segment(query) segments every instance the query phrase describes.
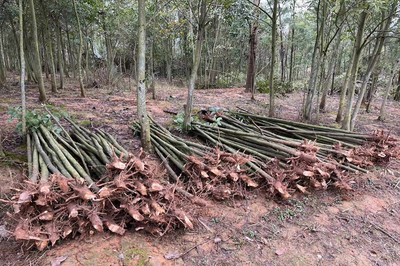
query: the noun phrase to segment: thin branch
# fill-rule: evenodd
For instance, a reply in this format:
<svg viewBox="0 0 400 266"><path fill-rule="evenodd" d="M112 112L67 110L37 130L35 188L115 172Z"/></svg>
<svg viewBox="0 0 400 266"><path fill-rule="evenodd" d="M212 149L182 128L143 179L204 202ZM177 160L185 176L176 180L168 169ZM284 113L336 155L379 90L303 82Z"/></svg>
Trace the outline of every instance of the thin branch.
<svg viewBox="0 0 400 266"><path fill-rule="evenodd" d="M273 19L271 15L260 6L259 6L255 4L250 0L245 0L248 2L259 9L265 14L272 20Z"/></svg>

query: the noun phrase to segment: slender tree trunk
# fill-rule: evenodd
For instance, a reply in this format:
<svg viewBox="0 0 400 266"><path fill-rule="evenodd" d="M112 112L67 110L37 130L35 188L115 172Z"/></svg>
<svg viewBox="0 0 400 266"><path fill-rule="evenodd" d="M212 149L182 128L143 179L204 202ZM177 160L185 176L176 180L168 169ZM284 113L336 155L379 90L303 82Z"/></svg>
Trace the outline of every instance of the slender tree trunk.
<svg viewBox="0 0 400 266"><path fill-rule="evenodd" d="M380 121L385 121L386 117L385 108L388 96L391 90L392 82L394 78L394 77L398 70L400 65L400 59L398 59L395 66L394 67L390 76L387 84L385 93L380 110L380 113L378 119Z"/></svg>
<svg viewBox="0 0 400 266"><path fill-rule="evenodd" d="M0 63L0 85L4 83L6 80L6 72L7 72L6 68L4 52L3 48L2 39L2 30L0 29Z"/></svg>
<svg viewBox="0 0 400 266"><path fill-rule="evenodd" d="M293 87L293 69L295 61L294 58L294 44L295 26L294 28L295 22L295 17L296 13L295 12L296 0L293 0L293 7L292 16L291 35L291 42L290 61L289 78L289 82L291 87Z"/></svg>
<svg viewBox="0 0 400 266"><path fill-rule="evenodd" d="M56 93L57 91L57 83L55 74L55 66L53 54L52 42L50 33L50 29L47 20L44 20L47 22L45 23L46 29L45 28L46 33L47 45L48 56L50 67L49 66L51 77L51 89L53 93Z"/></svg>
<svg viewBox="0 0 400 266"><path fill-rule="evenodd" d="M44 35L44 31L42 31L41 34L43 46L42 61L44 65L44 69L45 75L47 82L49 79L50 74L49 67L49 62L47 48L45 44L46 44L45 36Z"/></svg>
<svg viewBox="0 0 400 266"><path fill-rule="evenodd" d="M350 75L352 67L354 52L353 53L352 57L350 60L346 73L345 79L342 87L339 104L338 112L336 118L335 122L339 123L342 121L344 106L345 108L345 101L348 88L350 79Z"/></svg>
<svg viewBox="0 0 400 266"><path fill-rule="evenodd" d="M77 1L73 0L75 14L77 22L79 35L79 43L78 62L78 70L80 87L81 93L81 97L85 98L86 96L85 90L83 82L82 65L81 61L82 59L82 49L83 43L81 27L79 17L77 10L76 2Z"/></svg>
<svg viewBox="0 0 400 266"><path fill-rule="evenodd" d="M85 72L86 82L88 85L89 81L89 42L87 42L89 41L85 42L86 46L85 51L86 51L85 58Z"/></svg>
<svg viewBox="0 0 400 266"><path fill-rule="evenodd" d="M368 14L366 10L361 13L360 17L358 29L354 47L354 53L352 66L349 83L349 90L347 99L346 110L343 121L342 125L342 129L347 130L351 130L350 121L351 123L352 108L355 91L355 85L357 77L359 59L361 54L362 48L361 44L362 42L366 19Z"/></svg>
<svg viewBox="0 0 400 266"><path fill-rule="evenodd" d="M215 75L216 77L215 62L214 58L215 56L215 52L217 45L219 36L220 26L220 20L219 13L216 18L216 23L215 36L213 45L211 53L210 61L209 65L207 83L207 90L209 87L210 83L214 85L215 85Z"/></svg>
<svg viewBox="0 0 400 266"><path fill-rule="evenodd" d="M321 62L321 56L322 44L324 36L325 25L327 6L326 1L322 0L322 17L320 22L320 16L319 14L321 10L320 7L321 1L318 2L317 13L317 34L315 43L314 47L312 63L311 68L311 76L309 82L307 93L306 101L304 105L303 116L306 120L312 119L311 118L313 108L313 104L318 91L317 84L319 69ZM323 63L325 59L325 55L323 61Z"/></svg>
<svg viewBox="0 0 400 266"><path fill-rule="evenodd" d="M57 41L58 65L60 74L60 84L59 88L62 89L64 88L64 60L62 51L61 36L61 27L59 24L58 19L57 21Z"/></svg>
<svg viewBox="0 0 400 266"><path fill-rule="evenodd" d="M73 74L73 77L76 78L75 64L75 60L74 59L72 47L70 38L69 31L68 23L67 22L68 20L66 19L66 31L68 46L69 64L68 65L69 70L72 70ZM68 72L69 71L65 72L68 73Z"/></svg>
<svg viewBox="0 0 400 266"><path fill-rule="evenodd" d="M369 62L366 74L365 74L361 88L358 97L358 99L351 117L350 126L350 130L353 131L355 126L356 119L362 102L363 101L368 82L370 79L371 75L380 56L383 45L385 41L386 33L389 28L391 21L392 16L391 14L389 18L387 18L386 23L382 23L382 26L378 38L376 42L375 47ZM383 20L386 18L387 14L386 12L383 12L382 19ZM395 14L395 5L392 14Z"/></svg>
<svg viewBox="0 0 400 266"><path fill-rule="evenodd" d="M139 37L138 44L138 71L137 69L138 76L137 85L138 83L137 92L137 113L140 125L141 125L141 140L142 146L145 151L150 151L151 149L150 129L148 115L147 117L146 102L146 80L145 69L146 71L145 62L145 56L146 44L145 39L146 35L145 0L138 0L139 24L139 28L138 33Z"/></svg>
<svg viewBox="0 0 400 266"><path fill-rule="evenodd" d="M25 138L27 133L26 126L26 107L25 86L25 66L24 49L23 34L24 36L23 25L23 0L19 0L19 13L20 33L19 52L21 68L20 67L21 73L20 80L21 90L22 112L22 133L24 138Z"/></svg>
<svg viewBox="0 0 400 266"><path fill-rule="evenodd" d="M269 116L274 118L275 114L275 98L274 77L274 71L276 58L276 44L277 22L277 14L278 0L274 0L273 8L272 25L272 35L271 56L271 63L270 68L269 85L270 95Z"/></svg>
<svg viewBox="0 0 400 266"><path fill-rule="evenodd" d="M400 70L398 74L398 79L396 92L394 98L395 101L400 101Z"/></svg>
<svg viewBox="0 0 400 266"><path fill-rule="evenodd" d="M256 60L257 41L258 39L257 33L258 29L258 7L260 3L260 0L254 0L254 3L257 7L254 9L256 13L256 17L252 24L250 32L250 41L249 39L250 46L250 50L248 63L247 76L246 83L245 92L253 92L254 84L255 84ZM252 99L254 99L254 93L252 93Z"/></svg>
<svg viewBox="0 0 400 266"><path fill-rule="evenodd" d="M154 67L154 38L150 45L150 67L149 65L150 71L151 81L150 85L150 89L152 93L152 99L155 100L156 98L155 84Z"/></svg>
<svg viewBox="0 0 400 266"><path fill-rule="evenodd" d="M172 82L172 53L173 53L171 40L169 38L164 42L165 52L166 71L167 78L167 82L170 83Z"/></svg>
<svg viewBox="0 0 400 266"><path fill-rule="evenodd" d="M203 41L203 35L205 26L206 16L207 0L201 0L200 14L199 18L196 44L195 45L194 58L193 65L190 78L188 92L187 103L185 109L185 116L183 126L186 131L189 129L189 125L191 122L191 114L193 106L193 98L195 83L200 62L201 53Z"/></svg>
<svg viewBox="0 0 400 266"><path fill-rule="evenodd" d="M282 10L280 6L279 7L279 17L280 41L280 49L279 53L280 57L281 73L281 82L284 83L285 81L286 75L285 77L286 66L285 62L286 54L286 50L284 46L283 33L283 28L281 16Z"/></svg>
<svg viewBox="0 0 400 266"><path fill-rule="evenodd" d="M368 113L370 113L370 107L373 101L373 98L377 89L377 82L379 75L374 75L372 78L372 82L371 87L369 91L369 94L367 98L368 104L367 102L366 111Z"/></svg>
<svg viewBox="0 0 400 266"><path fill-rule="evenodd" d="M16 45L17 48L16 49L18 57L18 64L20 68L21 66L20 57L21 59L20 53L19 46L20 48L19 42L16 31L14 23L12 19L13 18L10 18L10 22L12 30L13 35Z"/></svg>
<svg viewBox="0 0 400 266"><path fill-rule="evenodd" d="M44 103L47 99L43 80L42 71L42 66L40 58L38 39L37 31L36 16L35 12L34 1L33 0L29 0L31 16L31 23L33 36L34 54L35 59L34 72L39 84L39 101Z"/></svg>
<svg viewBox="0 0 400 266"><path fill-rule="evenodd" d="M337 21L340 25L338 31L332 53L331 58L329 62L327 73L327 77L324 82L322 86L322 92L321 101L319 107L320 111L325 111L326 107L326 101L329 89L329 85L331 84L331 79L333 78L334 72L334 67L337 61L336 59L338 55L339 48L340 46L342 33L343 25L341 22L344 11L344 1L341 2L341 3Z"/></svg>

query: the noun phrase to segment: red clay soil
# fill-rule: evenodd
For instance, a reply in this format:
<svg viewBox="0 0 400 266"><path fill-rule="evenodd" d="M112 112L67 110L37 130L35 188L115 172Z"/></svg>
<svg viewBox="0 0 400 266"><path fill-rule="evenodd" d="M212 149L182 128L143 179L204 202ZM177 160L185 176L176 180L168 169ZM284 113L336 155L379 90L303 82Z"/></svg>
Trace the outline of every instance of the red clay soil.
<svg viewBox="0 0 400 266"><path fill-rule="evenodd" d="M368 174L355 176L354 192L340 193L333 190L314 192L309 195L295 195L294 199L287 201L276 198L265 198L256 190L245 200L214 201L212 205L199 211L197 207L191 215L199 218L194 230L178 230L160 238L146 233L129 230L123 237L108 233L96 234L83 240L63 240L54 247L41 252L35 251L23 251L11 237L0 239L0 265L53 265L80 265L394 265L400 264L400 163L396 159L384 167L378 168ZM135 91L129 89L127 81L121 81L119 89L101 88L87 88L87 99L79 98L79 87L77 82L71 79L64 90L57 94L50 94L49 102L57 106L65 106L66 110L79 121L90 121L93 127L101 128L112 134L130 151L138 153L140 145L138 138L133 136L129 127L136 118L136 102ZM1 198L8 199L12 187L24 177L24 149L21 138L14 131L16 122L8 122L7 108L20 105L20 94L18 86L9 85L0 89L0 127L3 133L3 146L8 155L1 163L0 172ZM199 109L213 106L229 108L240 107L259 114L267 114L268 96L257 94L256 101L250 101L250 94L245 93L243 88L204 90L195 91L195 108ZM163 110L180 112L186 99L186 89L172 86L160 81L157 87L157 100L152 100L148 94L148 112L158 121L165 125L170 125L173 116ZM388 100L386 123L377 121L381 99L376 99L369 114L362 111L355 129L363 133L378 129L391 130L395 135L400 136L400 103ZM298 121L301 108L302 93L295 93L277 99L277 117ZM329 126L339 126L334 123L339 95L329 96L327 112L321 114L320 123ZM28 109L40 109L36 85L27 87ZM8 207L0 202L0 226L14 222L6 217ZM17 78L8 80L8 84L15 84ZM164 257L180 257L169 261Z"/></svg>

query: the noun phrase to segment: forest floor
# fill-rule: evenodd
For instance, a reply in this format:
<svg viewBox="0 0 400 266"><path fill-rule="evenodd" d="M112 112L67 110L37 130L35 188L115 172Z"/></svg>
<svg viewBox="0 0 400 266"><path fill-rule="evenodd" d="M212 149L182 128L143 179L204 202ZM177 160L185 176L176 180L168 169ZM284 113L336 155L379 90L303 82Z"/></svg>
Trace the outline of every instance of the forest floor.
<svg viewBox="0 0 400 266"><path fill-rule="evenodd" d="M160 238L146 233L129 231L122 237L106 232L98 233L84 240L63 240L54 247L42 252L21 250L19 245L10 237L2 238L2 227L14 221L7 218L8 205L0 204L0 265L57 265L57 259L66 256L63 266L70 265L394 265L400 265L400 162L395 160L384 167L376 169L368 174L355 176L356 183L352 192L342 193L334 190L318 191L286 201L275 198L267 198L256 190L245 200L214 201L212 205L201 213L192 213L199 220L194 231L179 230ZM95 127L100 127L112 134L130 151L137 153L140 146L139 139L133 135L129 127L136 118L136 91L129 89L127 81L118 88L87 88L87 99L80 98L78 82L68 79L65 89L56 94L49 94L49 102L56 106L64 106L70 115ZM9 154L0 164L0 197L7 199L11 189L24 178L24 151L22 140L15 131L16 121L8 122L7 108L20 105L20 91L16 78L9 81L7 86L0 89L0 125L4 150ZM242 88L196 90L194 100L195 108L220 107L231 108L240 107L259 114L267 114L268 95L256 94L256 101L250 101L250 95ZM186 98L186 88L173 86L159 81L155 101L148 94L148 111L156 120L166 125L171 124L173 115L164 111L181 111ZM378 98L374 103L369 114L362 112L356 130L362 132L370 132L377 129L391 130L393 134L400 136L400 103L389 101L386 109L387 119L385 124L376 120L381 102ZM276 99L277 117L298 121L303 95L297 92ZM327 111L320 114L320 123L329 126L339 126L334 122L339 95L329 96ZM27 85L27 107L40 109L37 87ZM182 254L178 260L166 260L163 256L170 253Z"/></svg>

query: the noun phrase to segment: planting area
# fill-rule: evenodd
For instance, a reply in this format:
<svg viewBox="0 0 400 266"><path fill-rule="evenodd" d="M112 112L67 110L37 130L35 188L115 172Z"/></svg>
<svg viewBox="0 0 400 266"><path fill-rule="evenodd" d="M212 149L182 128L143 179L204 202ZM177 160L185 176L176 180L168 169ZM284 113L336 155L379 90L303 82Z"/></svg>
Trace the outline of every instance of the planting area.
<svg viewBox="0 0 400 266"><path fill-rule="evenodd" d="M28 172L26 146L16 131L17 121L9 122L8 108L20 105L19 86L2 87L0 109L1 139L6 156L2 160L0 174L1 198L0 208L1 258L5 265L307 265L400 265L400 230L398 224L400 217L400 170L398 142L395 137L400 135L399 119L400 107L399 102L388 102L386 123L376 121L380 99L375 100L370 113L361 113L355 133L342 132L334 122L338 96L330 96L327 112L321 114L318 125L304 125L298 118L303 94L297 92L277 99L278 119L266 118L268 97L259 93L253 102L243 88L200 90L195 92L194 103L196 117L189 136L179 131L179 124L168 130L185 103L186 89L159 82L156 88L156 100L147 99L155 154L145 154L141 151L139 138L135 133L140 126L136 123L136 91L130 83L122 81L119 88L100 87L87 89L88 98L79 98L79 85L71 80L66 89L52 96L47 107L39 105L36 86L27 86L27 109L48 114L63 110L72 119L59 119L65 132L59 135L42 126L31 137L32 158L39 164Z"/></svg>

